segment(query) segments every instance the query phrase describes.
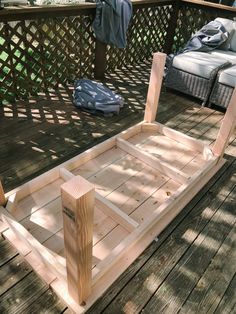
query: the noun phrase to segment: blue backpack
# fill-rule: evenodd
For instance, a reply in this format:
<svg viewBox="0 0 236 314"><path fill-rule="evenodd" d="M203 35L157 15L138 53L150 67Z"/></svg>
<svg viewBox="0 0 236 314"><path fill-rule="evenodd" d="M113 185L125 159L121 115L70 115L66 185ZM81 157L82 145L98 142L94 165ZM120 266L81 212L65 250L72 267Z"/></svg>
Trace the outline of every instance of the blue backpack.
<svg viewBox="0 0 236 314"><path fill-rule="evenodd" d="M122 108L124 104L124 101L122 97L114 93L109 89L102 84L86 79L75 80L74 86L74 90L73 94L74 104L76 107L91 113L94 114L102 114L106 116L110 116L114 114L119 114L120 108Z"/></svg>

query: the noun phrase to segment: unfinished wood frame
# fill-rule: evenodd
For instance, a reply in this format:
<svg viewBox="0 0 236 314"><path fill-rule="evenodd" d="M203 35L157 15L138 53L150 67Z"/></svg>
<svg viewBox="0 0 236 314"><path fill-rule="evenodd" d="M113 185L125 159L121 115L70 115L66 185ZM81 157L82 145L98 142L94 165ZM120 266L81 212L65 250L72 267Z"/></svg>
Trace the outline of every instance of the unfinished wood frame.
<svg viewBox="0 0 236 314"><path fill-rule="evenodd" d="M235 127L236 123L236 87L235 87L226 113L223 120L214 145L212 150L215 155L222 157L227 146L231 135Z"/></svg>
<svg viewBox="0 0 236 314"><path fill-rule="evenodd" d="M164 70L166 58L166 55L163 53L158 53L157 59L154 55L151 71L149 86L147 96L145 111L144 117L144 121L151 122L155 121L159 102L160 95L162 84Z"/></svg>
<svg viewBox="0 0 236 314"><path fill-rule="evenodd" d="M145 163L149 165L153 168L181 183L185 183L189 177L181 171L164 162L160 162L157 158L148 153L144 152L136 147L136 146L129 143L129 142L119 138L117 140L117 146L131 155L137 158Z"/></svg>
<svg viewBox="0 0 236 314"><path fill-rule="evenodd" d="M0 206L4 206L6 203L6 199L5 195L1 181L0 179Z"/></svg>
<svg viewBox="0 0 236 314"><path fill-rule="evenodd" d="M95 203L97 207L98 208L108 216L112 218L126 229L129 231L133 231L134 229L138 227L138 223L137 223L127 215L123 213L120 209L107 199L101 196L99 193L95 192ZM67 181L75 177L71 172L64 168L60 168L60 175L63 179L63 180Z"/></svg>
<svg viewBox="0 0 236 314"><path fill-rule="evenodd" d="M0 228L6 238L10 240L37 272L58 294L74 312L81 313L87 310L174 218L220 168L224 163L223 154L236 120L236 91L234 93L213 149L201 142L186 135L164 126L154 121L156 115L164 67L165 55L157 52L154 57L144 121L138 124L83 153L5 195L1 189L0 194L2 205L7 198L6 208L0 207L0 213L5 225ZM73 174L77 168L83 173L83 166L96 160L94 165L100 169L100 164L96 166L100 156L109 152L113 159L111 163L103 167L115 172L114 178L119 179L119 170L116 161L114 149L118 150L122 156L118 163L124 168L124 173L130 170L129 186L125 186L117 192L118 197L125 188L129 190L130 199L136 202L135 194L132 190L132 178L138 170L141 163L141 168L150 167L157 175L153 180L161 179L160 187L166 182L172 182L177 188L149 213L149 206L144 207L145 219L135 220L135 214L142 206L135 207L135 211L125 211L110 200L110 194L102 189L94 191L96 187L94 181L101 180L96 178L96 169L92 177ZM35 214L36 223L40 217L37 212L48 208L54 202L60 201L60 191L52 192L52 199L45 199L46 207L34 206L23 216L17 216L18 204L27 205L27 197L35 194L48 187L53 191L55 181L61 188L63 230L59 224L48 241L56 247L58 236L62 233L64 237L65 258L43 245L44 237L40 243L27 229L27 219ZM169 143L176 143L176 147L185 148L185 155L191 154L187 160L197 157L202 162L195 171L190 167L191 173L187 172L185 167L178 167L158 157L154 153L145 151L145 145L138 141L145 135L147 139L152 136L160 136ZM93 214L96 210L111 227L105 236L100 230L97 236L107 238L111 242L117 241L116 230L125 235L110 249L105 247L106 254L94 264L93 259L93 252L96 248L96 238L92 248L93 229L97 226L93 221ZM113 175L104 170L104 175ZM114 183L112 178L107 182ZM135 172L133 162L137 168ZM58 216L57 211L54 218Z"/></svg>
<svg viewBox="0 0 236 314"><path fill-rule="evenodd" d="M67 274L68 290L74 300L80 304L83 304L91 293L92 281L92 246L93 224L94 206L95 190L93 185L83 178L79 176L76 176L62 185L61 187L61 191L63 210L64 239L66 254Z"/></svg>

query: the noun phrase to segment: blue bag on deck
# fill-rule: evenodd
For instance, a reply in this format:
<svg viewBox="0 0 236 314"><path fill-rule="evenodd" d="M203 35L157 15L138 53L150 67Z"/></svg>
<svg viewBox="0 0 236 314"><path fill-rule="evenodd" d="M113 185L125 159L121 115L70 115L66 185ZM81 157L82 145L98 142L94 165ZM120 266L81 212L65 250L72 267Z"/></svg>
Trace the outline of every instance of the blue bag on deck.
<svg viewBox="0 0 236 314"><path fill-rule="evenodd" d="M110 116L114 114L119 114L120 108L122 108L124 104L124 101L122 97L116 94L102 84L86 79L78 79L80 80L75 80L73 97L74 101L74 105L78 108L94 114L98 114L101 113L106 116L108 115Z"/></svg>

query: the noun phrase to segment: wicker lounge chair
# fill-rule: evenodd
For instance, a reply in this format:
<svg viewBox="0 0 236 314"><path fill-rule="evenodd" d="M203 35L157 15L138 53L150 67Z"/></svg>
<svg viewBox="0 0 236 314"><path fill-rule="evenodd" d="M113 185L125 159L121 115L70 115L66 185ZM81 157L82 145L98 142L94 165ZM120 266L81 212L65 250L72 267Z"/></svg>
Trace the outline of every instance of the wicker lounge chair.
<svg viewBox="0 0 236 314"><path fill-rule="evenodd" d="M235 86L236 86L236 65L222 69L222 70L218 72L217 78L212 90L210 97L210 101L209 99L210 104L214 104L223 108L227 108L231 97Z"/></svg>
<svg viewBox="0 0 236 314"><path fill-rule="evenodd" d="M228 39L217 49L209 52L201 52L193 51L177 55L173 60L171 65L169 67L166 78L166 86L179 91L196 97L202 100L204 106L209 99L218 71L232 64L236 64L236 23L235 21L223 18L214 19L221 23L225 28L229 35ZM227 103L230 96L230 94L227 98ZM212 101L215 100L212 95Z"/></svg>
<svg viewBox="0 0 236 314"><path fill-rule="evenodd" d="M203 101L203 105L205 105L209 98L211 91L213 85L217 74L219 70L225 67L231 63L222 58L217 57L204 52L188 52L186 53L180 54L175 57L174 58L172 63L169 67L166 77L165 83L166 87L171 88L184 93L191 95L200 99Z"/></svg>

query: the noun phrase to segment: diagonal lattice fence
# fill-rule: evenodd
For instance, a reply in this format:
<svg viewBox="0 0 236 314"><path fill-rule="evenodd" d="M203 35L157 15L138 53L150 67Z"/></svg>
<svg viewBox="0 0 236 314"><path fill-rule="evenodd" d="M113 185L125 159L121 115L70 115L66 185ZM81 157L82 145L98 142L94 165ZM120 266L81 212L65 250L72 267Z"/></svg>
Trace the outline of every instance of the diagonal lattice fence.
<svg viewBox="0 0 236 314"><path fill-rule="evenodd" d="M33 12L29 15L23 16L17 21L13 14L13 22L10 15L9 20L1 21L1 14L0 18L0 99L12 101L18 98L23 98L28 96L50 88L54 88L59 84L64 85L71 82L77 77L93 77L94 73L94 67L96 56L95 49L96 42L92 28L92 23L95 12L95 7L91 5L91 9L81 10L76 9L76 16L71 9L70 16L58 16L54 13L49 13L45 7L44 11L48 17L39 16ZM124 49L119 49L108 46L106 54L107 63L106 70L111 71L126 64L131 65L139 62L151 57L152 53L159 50L163 50L168 27L171 16L172 8L171 1L155 1L150 0L150 3L134 3L134 10L128 33L128 46ZM98 64L100 60L96 60Z"/></svg>
<svg viewBox="0 0 236 314"><path fill-rule="evenodd" d="M91 76L93 72L95 41L91 25L92 19L92 15L78 15L80 16L60 17L1 23L0 30L0 80L1 84L0 89L0 99L19 98L39 92L50 87L56 87L59 83L64 84L72 80L76 77Z"/></svg>
<svg viewBox="0 0 236 314"><path fill-rule="evenodd" d="M120 68L125 64L129 65L136 64L142 60L145 60L150 58L155 51L163 51L166 41L167 32L173 9L173 5L164 5L156 4L158 5L134 7L134 12L127 35L127 47L122 50L109 46L107 52L107 70L111 71L115 68Z"/></svg>
<svg viewBox="0 0 236 314"><path fill-rule="evenodd" d="M111 72L116 68L120 68L125 65L132 66L150 58L155 51L176 52L187 42L191 35L208 22L218 16L227 17L234 17L235 13L232 9L221 9L198 3L177 0L173 1L165 0L133 0L133 16L127 34L127 47L121 50L107 45L106 53L97 53L96 42L92 28L92 23L95 13L95 5L89 4L79 6L62 8L58 7L53 8L25 9L13 9L6 11L0 10L0 102L7 101L13 101L19 98L26 98L30 95L56 87L60 84L65 86L76 78L87 77L92 78L97 65L102 64L107 65L101 70Z"/></svg>

